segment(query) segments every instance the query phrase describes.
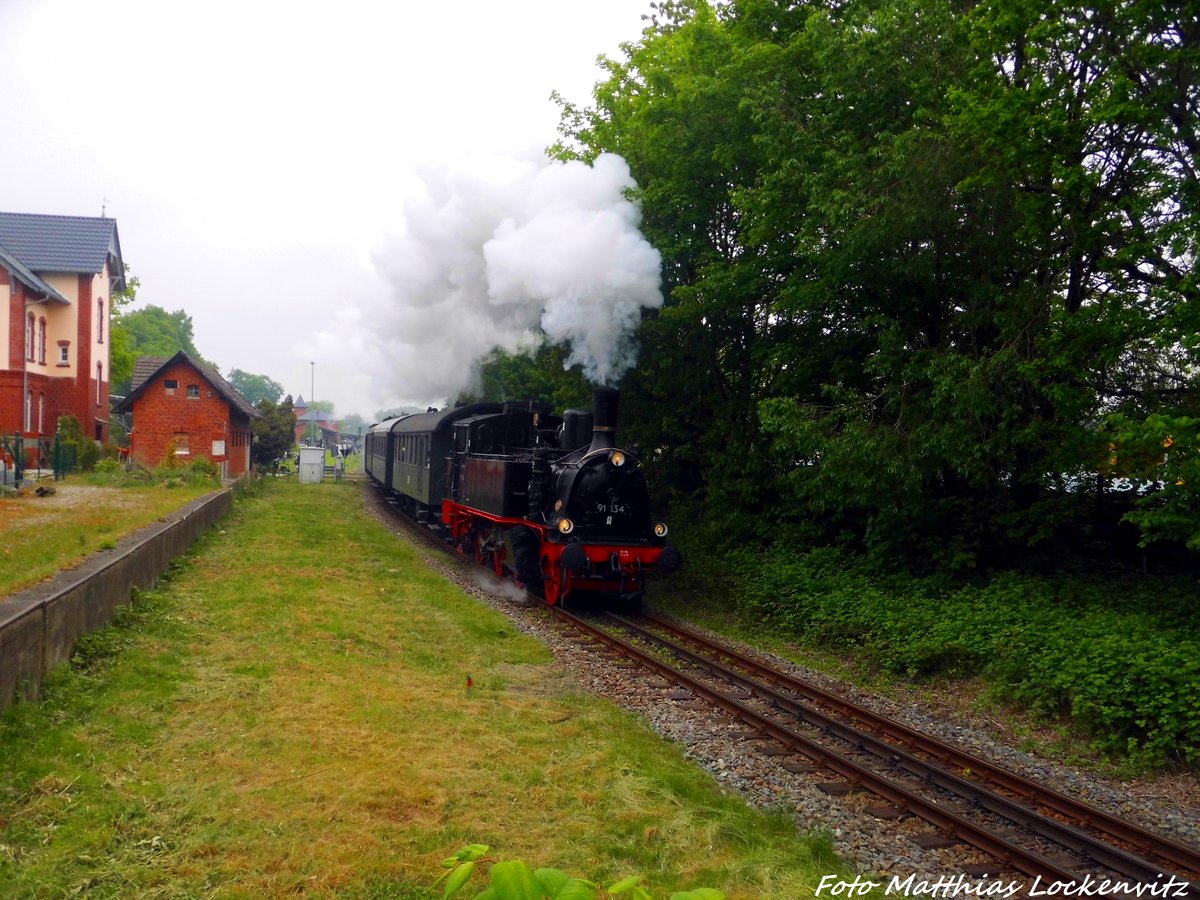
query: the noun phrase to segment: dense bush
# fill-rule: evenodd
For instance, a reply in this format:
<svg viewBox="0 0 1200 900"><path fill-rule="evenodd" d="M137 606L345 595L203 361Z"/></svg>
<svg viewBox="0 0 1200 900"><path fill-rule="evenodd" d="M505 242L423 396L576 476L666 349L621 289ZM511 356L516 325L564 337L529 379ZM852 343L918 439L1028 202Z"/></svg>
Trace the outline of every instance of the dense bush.
<svg viewBox="0 0 1200 900"><path fill-rule="evenodd" d="M68 415L58 418L58 434L68 461L74 460L71 468L85 472L91 471L99 460L101 455L100 446L84 433L81 425L76 417Z"/></svg>
<svg viewBox="0 0 1200 900"><path fill-rule="evenodd" d="M178 463L174 457L168 457L174 465L165 464L154 469L149 469L139 466L127 468L117 460L105 459L97 463L87 479L92 483L107 486L157 485L169 488L184 486L203 486L210 483L214 488L220 485L217 467L208 459L198 458L185 465Z"/></svg>
<svg viewBox="0 0 1200 900"><path fill-rule="evenodd" d="M950 587L944 581L872 577L851 554L828 549L795 556L736 555L733 564L740 583L739 613L795 636L803 643L845 651L886 672L917 678L938 675L983 677L997 699L1017 702L1039 716L1073 721L1101 751L1124 755L1137 765L1200 764L1200 612L1194 603L1195 585L1190 579L1097 579L1006 574L974 584Z"/></svg>

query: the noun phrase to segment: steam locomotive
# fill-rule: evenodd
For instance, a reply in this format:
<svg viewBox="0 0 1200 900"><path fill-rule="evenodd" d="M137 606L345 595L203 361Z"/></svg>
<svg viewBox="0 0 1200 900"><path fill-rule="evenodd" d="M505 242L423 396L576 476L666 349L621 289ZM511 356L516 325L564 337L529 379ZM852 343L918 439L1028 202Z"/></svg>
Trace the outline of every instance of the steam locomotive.
<svg viewBox="0 0 1200 900"><path fill-rule="evenodd" d="M552 415L549 405L533 401L476 404L389 419L371 426L363 448L366 473L401 509L474 559L555 604L579 593L600 594L628 608L640 603L649 569L668 574L681 566L681 554L666 542L667 524L653 521L645 476L636 453L616 446L616 428L619 394L612 388L597 388L592 411L566 410L561 417Z"/></svg>

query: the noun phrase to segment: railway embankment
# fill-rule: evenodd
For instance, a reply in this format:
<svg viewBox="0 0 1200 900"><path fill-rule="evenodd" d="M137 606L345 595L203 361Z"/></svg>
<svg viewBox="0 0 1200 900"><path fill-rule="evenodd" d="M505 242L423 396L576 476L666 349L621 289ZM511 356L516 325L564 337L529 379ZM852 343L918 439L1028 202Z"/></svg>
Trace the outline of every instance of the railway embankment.
<svg viewBox="0 0 1200 900"><path fill-rule="evenodd" d="M108 625L117 609L130 601L134 589L148 588L202 533L211 527L232 508L233 488L228 488L200 498L115 543L114 547L94 554L79 565L0 601L0 711L18 700L37 700L46 673L68 659L79 638Z"/></svg>

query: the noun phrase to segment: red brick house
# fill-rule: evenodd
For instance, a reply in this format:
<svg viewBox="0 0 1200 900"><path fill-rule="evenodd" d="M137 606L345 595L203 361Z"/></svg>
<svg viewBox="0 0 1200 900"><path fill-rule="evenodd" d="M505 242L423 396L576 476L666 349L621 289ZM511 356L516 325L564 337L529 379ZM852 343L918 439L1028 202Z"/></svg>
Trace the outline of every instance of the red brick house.
<svg viewBox="0 0 1200 900"><path fill-rule="evenodd" d="M130 438L130 454L136 462L152 468L162 464L171 449L179 461L186 462L205 457L217 465L223 478L235 478L249 471L252 440L252 421L261 417L259 411L217 372L181 351L168 359L160 357L142 357L136 362L129 395L116 406L115 412L131 412L133 426Z"/></svg>
<svg viewBox="0 0 1200 900"><path fill-rule="evenodd" d="M101 442L109 438L109 327L112 293L125 289L124 272L116 224L114 219L8 213L0 212L0 295L8 304L0 317L0 434L23 434L31 451L36 452L36 439L53 436L60 415L77 417L85 434Z"/></svg>
<svg viewBox="0 0 1200 900"><path fill-rule="evenodd" d="M339 422L332 411L326 412L316 408L310 409L302 394L298 396L293 406L296 417L295 436L297 444L304 445L315 444L327 447L338 442Z"/></svg>

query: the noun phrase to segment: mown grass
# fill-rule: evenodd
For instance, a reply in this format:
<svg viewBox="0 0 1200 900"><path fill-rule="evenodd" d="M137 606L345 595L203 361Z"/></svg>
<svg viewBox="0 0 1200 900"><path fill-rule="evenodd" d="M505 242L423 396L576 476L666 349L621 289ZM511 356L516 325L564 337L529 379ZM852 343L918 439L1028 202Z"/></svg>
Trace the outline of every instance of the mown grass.
<svg viewBox="0 0 1200 900"><path fill-rule="evenodd" d="M825 837L799 835L788 817L750 810L630 716L576 688L539 643L429 570L414 550L363 512L360 491L344 484L304 485L274 479L241 498L219 532L206 537L161 587L140 597L119 625L84 641L72 666L54 674L42 704L18 707L0 730L0 896L272 896L423 897L442 860L467 842L488 843L501 855L600 879L640 872L658 894L705 883L740 898L808 896L821 875L839 869Z"/></svg>
<svg viewBox="0 0 1200 900"><path fill-rule="evenodd" d="M56 490L53 495L41 497L29 492L20 496L0 494L0 599L75 565L94 552L111 548L123 537L217 488L214 484L164 486L160 484L122 487L105 485L83 476L72 476L63 482L45 482Z"/></svg>

